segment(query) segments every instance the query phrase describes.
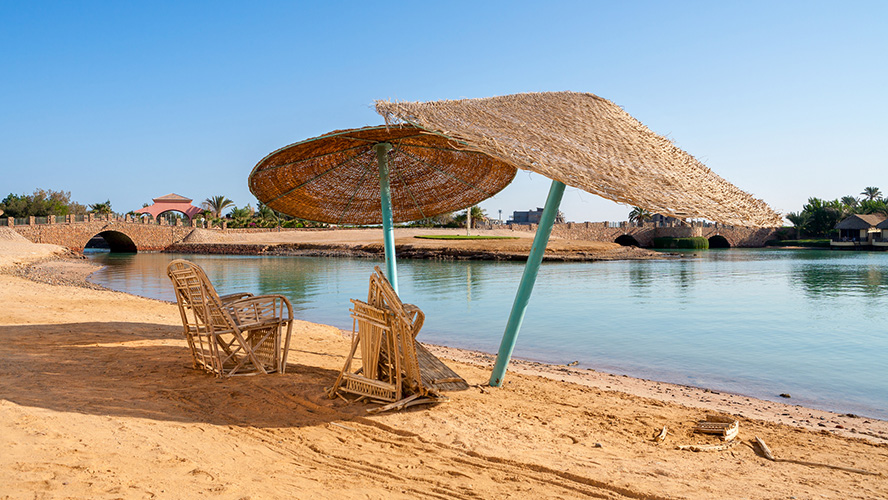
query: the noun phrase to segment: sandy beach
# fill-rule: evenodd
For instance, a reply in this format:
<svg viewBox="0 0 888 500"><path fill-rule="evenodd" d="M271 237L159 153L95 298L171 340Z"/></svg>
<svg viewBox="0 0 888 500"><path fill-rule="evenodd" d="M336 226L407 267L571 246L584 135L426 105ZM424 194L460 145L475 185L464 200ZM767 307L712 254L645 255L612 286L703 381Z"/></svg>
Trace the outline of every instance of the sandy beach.
<svg viewBox="0 0 888 500"><path fill-rule="evenodd" d="M84 261L57 259L67 252L51 245L37 245L0 233L0 430L0 499L63 498L480 498L731 499L888 498L888 422L587 370L521 361L513 362L502 389L485 386L493 358L487 354L435 346L429 347L472 385L467 391L449 393L448 403L368 416L368 406L325 397L348 352L350 332L306 321L297 321L286 374L221 379L193 370L176 305L80 285L94 268ZM717 437L694 433L694 424L708 414L733 416L741 422L737 444L723 451L696 452L677 449L681 445L719 444ZM766 441L779 461L768 461L753 449L755 435ZM663 443L654 439L665 425L669 431Z"/></svg>

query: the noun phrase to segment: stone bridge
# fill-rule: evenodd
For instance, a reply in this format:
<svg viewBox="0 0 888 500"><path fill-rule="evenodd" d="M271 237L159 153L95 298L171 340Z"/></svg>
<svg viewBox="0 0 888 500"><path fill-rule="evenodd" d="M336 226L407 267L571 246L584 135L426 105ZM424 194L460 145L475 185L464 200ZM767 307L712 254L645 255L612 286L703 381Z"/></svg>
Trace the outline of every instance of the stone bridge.
<svg viewBox="0 0 888 500"><path fill-rule="evenodd" d="M181 225L181 221L175 225L170 225L125 217L100 217L91 215L77 221L73 216L64 217L32 218L24 223L16 223L14 219L0 220L34 243L48 243L64 246L75 251L82 251L93 237L100 235L114 252L160 251L183 240L199 224L196 220L189 226ZM651 246L655 237L667 236L678 237L703 236L710 240L710 248L736 247L762 247L767 240L775 238L776 228L753 228L713 225L656 226L650 223L637 225L626 222L584 222L555 224L552 234L556 237L575 240L614 242L626 245ZM514 231L536 231L537 225L510 225L504 226ZM258 230L229 230L222 226L223 231L243 231L254 232Z"/></svg>
<svg viewBox="0 0 888 500"><path fill-rule="evenodd" d="M56 222L40 224L33 223L9 225L17 232L32 242L53 244L63 246L75 251L81 252L95 235L104 238L113 252L157 251L162 250L186 237L194 228L190 226L176 225L166 225L154 223L141 223L138 219L122 218L105 218L91 217L81 222Z"/></svg>
<svg viewBox="0 0 888 500"><path fill-rule="evenodd" d="M552 232L553 236L566 239L591 241L614 242L626 245L632 244L644 247L652 246L654 237L684 237L701 236L709 239L711 248L740 247L763 247L765 242L776 237L775 232L780 228L754 228L718 225L716 224L672 226L663 227L649 223L638 225L625 222L591 222L554 224ZM515 231L536 231L537 224L531 225L512 225L506 226Z"/></svg>

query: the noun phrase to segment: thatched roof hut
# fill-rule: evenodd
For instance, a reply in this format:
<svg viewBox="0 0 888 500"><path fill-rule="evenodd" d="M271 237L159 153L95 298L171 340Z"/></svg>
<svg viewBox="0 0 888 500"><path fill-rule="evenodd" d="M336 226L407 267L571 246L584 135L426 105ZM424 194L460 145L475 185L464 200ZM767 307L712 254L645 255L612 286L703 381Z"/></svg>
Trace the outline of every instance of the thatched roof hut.
<svg viewBox="0 0 888 500"><path fill-rule="evenodd" d="M865 230L877 227L881 227L880 224L884 224L888 219L884 215L874 214L855 214L844 219L835 226L835 229L844 230Z"/></svg>

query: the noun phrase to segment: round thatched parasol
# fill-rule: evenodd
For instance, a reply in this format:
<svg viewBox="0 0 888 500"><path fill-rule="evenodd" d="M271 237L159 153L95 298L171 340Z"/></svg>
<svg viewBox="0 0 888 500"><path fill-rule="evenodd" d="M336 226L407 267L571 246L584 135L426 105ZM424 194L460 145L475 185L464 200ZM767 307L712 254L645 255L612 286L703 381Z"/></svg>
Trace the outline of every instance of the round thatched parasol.
<svg viewBox="0 0 888 500"><path fill-rule="evenodd" d="M375 126L334 132L286 146L266 156L254 168L249 177L249 188L258 200L279 212L308 220L338 224L383 224L386 236L386 257L389 280L397 287L391 223L418 220L469 207L492 196L509 184L516 174L515 168L500 160L479 152L467 150L454 140L410 126L397 127Z"/></svg>
<svg viewBox="0 0 888 500"><path fill-rule="evenodd" d="M729 224L751 226L780 226L782 218L763 202L742 191L712 172L701 163L666 139L654 133L610 101L591 94L568 92L520 94L498 97L421 103L376 101L376 109L389 123L397 122L431 131L456 139L467 148L485 153L520 168L541 173L553 180L547 201L504 334L490 381L495 387L501 384L519 332L565 185L575 186L608 199L641 207L651 211L680 218L698 217Z"/></svg>

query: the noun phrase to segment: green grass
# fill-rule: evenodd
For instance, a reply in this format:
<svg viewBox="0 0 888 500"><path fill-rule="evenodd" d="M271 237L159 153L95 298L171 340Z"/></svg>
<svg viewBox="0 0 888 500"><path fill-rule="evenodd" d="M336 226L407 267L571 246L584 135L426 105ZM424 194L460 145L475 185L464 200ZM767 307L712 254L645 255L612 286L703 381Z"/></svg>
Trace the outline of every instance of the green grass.
<svg viewBox="0 0 888 500"><path fill-rule="evenodd" d="M672 237L659 237L653 239L653 248L658 249L709 249L709 243L707 239L702 237L678 238Z"/></svg>
<svg viewBox="0 0 888 500"><path fill-rule="evenodd" d="M770 240L765 243L765 246L774 247L813 247L817 248L830 247L830 239L803 239L801 240Z"/></svg>
<svg viewBox="0 0 888 500"><path fill-rule="evenodd" d="M416 235L414 238L440 240L480 240L503 239L519 239L518 237L498 236L465 235Z"/></svg>

